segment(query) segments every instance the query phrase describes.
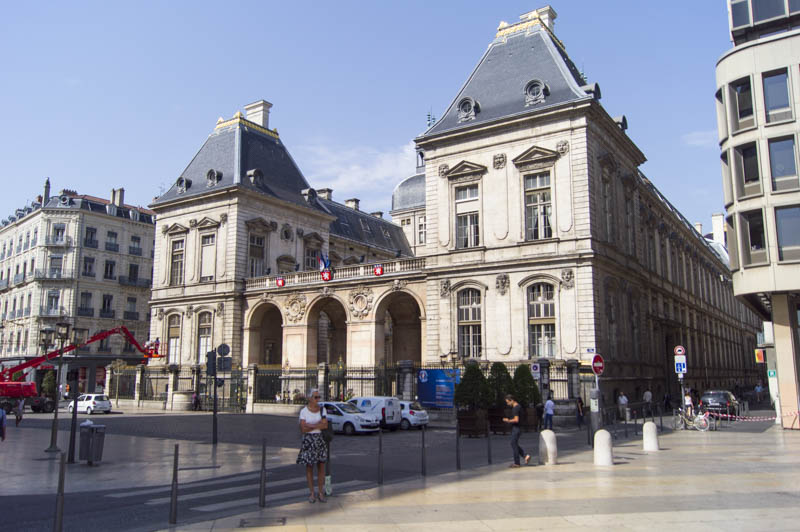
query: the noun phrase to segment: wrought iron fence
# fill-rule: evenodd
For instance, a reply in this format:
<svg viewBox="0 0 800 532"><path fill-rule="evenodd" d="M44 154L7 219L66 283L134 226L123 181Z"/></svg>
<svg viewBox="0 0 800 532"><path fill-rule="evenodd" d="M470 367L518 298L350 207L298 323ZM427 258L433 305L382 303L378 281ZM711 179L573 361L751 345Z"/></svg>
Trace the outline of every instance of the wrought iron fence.
<svg viewBox="0 0 800 532"><path fill-rule="evenodd" d="M218 411L239 412L244 412L246 407L247 381L247 374L242 371L232 371L228 372L219 372L215 378L202 373L200 377L198 395L202 410L213 410L214 392L214 386L217 385Z"/></svg>
<svg viewBox="0 0 800 532"><path fill-rule="evenodd" d="M137 372L135 368L123 368L125 369L112 371L108 392L109 397L116 399L134 399Z"/></svg>
<svg viewBox="0 0 800 532"><path fill-rule="evenodd" d="M144 374L140 396L141 400L153 400L166 401L168 389L169 379L170 375L165 368L146 368Z"/></svg>
<svg viewBox="0 0 800 532"><path fill-rule="evenodd" d="M553 400L564 400L569 399L568 370L566 364L558 364L556 360L555 363L551 363L549 370L550 377L549 387Z"/></svg>
<svg viewBox="0 0 800 532"><path fill-rule="evenodd" d="M194 371L190 368L186 368L182 367L179 371L177 376L176 387L176 391L195 391L195 375Z"/></svg>

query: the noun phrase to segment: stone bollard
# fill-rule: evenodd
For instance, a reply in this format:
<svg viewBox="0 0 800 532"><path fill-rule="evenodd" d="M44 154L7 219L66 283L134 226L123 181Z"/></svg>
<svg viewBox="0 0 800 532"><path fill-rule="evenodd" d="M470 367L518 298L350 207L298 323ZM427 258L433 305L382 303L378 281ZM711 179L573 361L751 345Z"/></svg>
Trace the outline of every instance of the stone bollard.
<svg viewBox="0 0 800 532"><path fill-rule="evenodd" d="M596 432L594 438L594 466L613 466L612 445L612 438L610 433L606 429L601 429Z"/></svg>
<svg viewBox="0 0 800 532"><path fill-rule="evenodd" d="M551 430L544 430L540 432L539 445L539 463L545 465L556 465L557 461L557 445L555 433Z"/></svg>
<svg viewBox="0 0 800 532"><path fill-rule="evenodd" d="M643 427L643 450L648 452L651 451L659 451L658 430L654 422L650 421L645 423Z"/></svg>

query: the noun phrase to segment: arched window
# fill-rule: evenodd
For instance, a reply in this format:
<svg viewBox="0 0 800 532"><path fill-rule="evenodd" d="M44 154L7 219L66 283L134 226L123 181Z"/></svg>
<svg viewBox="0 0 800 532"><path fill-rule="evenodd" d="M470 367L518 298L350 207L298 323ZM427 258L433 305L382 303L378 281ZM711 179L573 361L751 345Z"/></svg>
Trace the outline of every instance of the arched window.
<svg viewBox="0 0 800 532"><path fill-rule="evenodd" d="M176 314L168 316L168 328L167 335L168 339L167 348L167 358L168 364L179 364L180 360L180 348L181 320L180 315Z"/></svg>
<svg viewBox="0 0 800 532"><path fill-rule="evenodd" d="M554 286L546 283L537 283L527 288L529 335L529 355L530 359L541 357L551 357L555 355L556 338Z"/></svg>
<svg viewBox="0 0 800 532"><path fill-rule="evenodd" d="M209 312L204 312L198 315L198 363L200 364L205 363L207 353L211 350L212 332L212 314Z"/></svg>
<svg viewBox="0 0 800 532"><path fill-rule="evenodd" d="M465 289L457 293L458 317L458 351L461 358L480 358L482 350L481 309L481 295L479 291L475 289Z"/></svg>

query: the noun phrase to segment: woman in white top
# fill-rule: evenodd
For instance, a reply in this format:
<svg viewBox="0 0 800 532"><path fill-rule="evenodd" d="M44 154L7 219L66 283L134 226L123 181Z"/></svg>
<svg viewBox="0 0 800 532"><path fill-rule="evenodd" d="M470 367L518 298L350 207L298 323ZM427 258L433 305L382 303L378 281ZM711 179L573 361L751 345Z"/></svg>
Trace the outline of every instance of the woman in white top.
<svg viewBox="0 0 800 532"><path fill-rule="evenodd" d="M306 465L306 476L310 493L309 502L314 503L317 499L322 503L326 502L324 491L325 466L327 449L320 430L327 428L327 420L319 403L320 395L318 389L312 389L309 395L307 406L302 409L299 416L300 427L303 437L300 451L296 463ZM313 473L314 465L317 465L318 489L318 495L315 496L313 480Z"/></svg>

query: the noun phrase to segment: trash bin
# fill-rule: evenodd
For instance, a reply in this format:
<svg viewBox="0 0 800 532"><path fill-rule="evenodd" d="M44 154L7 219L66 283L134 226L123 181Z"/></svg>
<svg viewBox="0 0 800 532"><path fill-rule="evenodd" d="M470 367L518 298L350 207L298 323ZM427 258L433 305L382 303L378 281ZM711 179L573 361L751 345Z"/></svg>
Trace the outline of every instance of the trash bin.
<svg viewBox="0 0 800 532"><path fill-rule="evenodd" d="M95 425L90 422L86 422L80 425L80 437L79 460L86 460L90 466L102 460L106 425Z"/></svg>

